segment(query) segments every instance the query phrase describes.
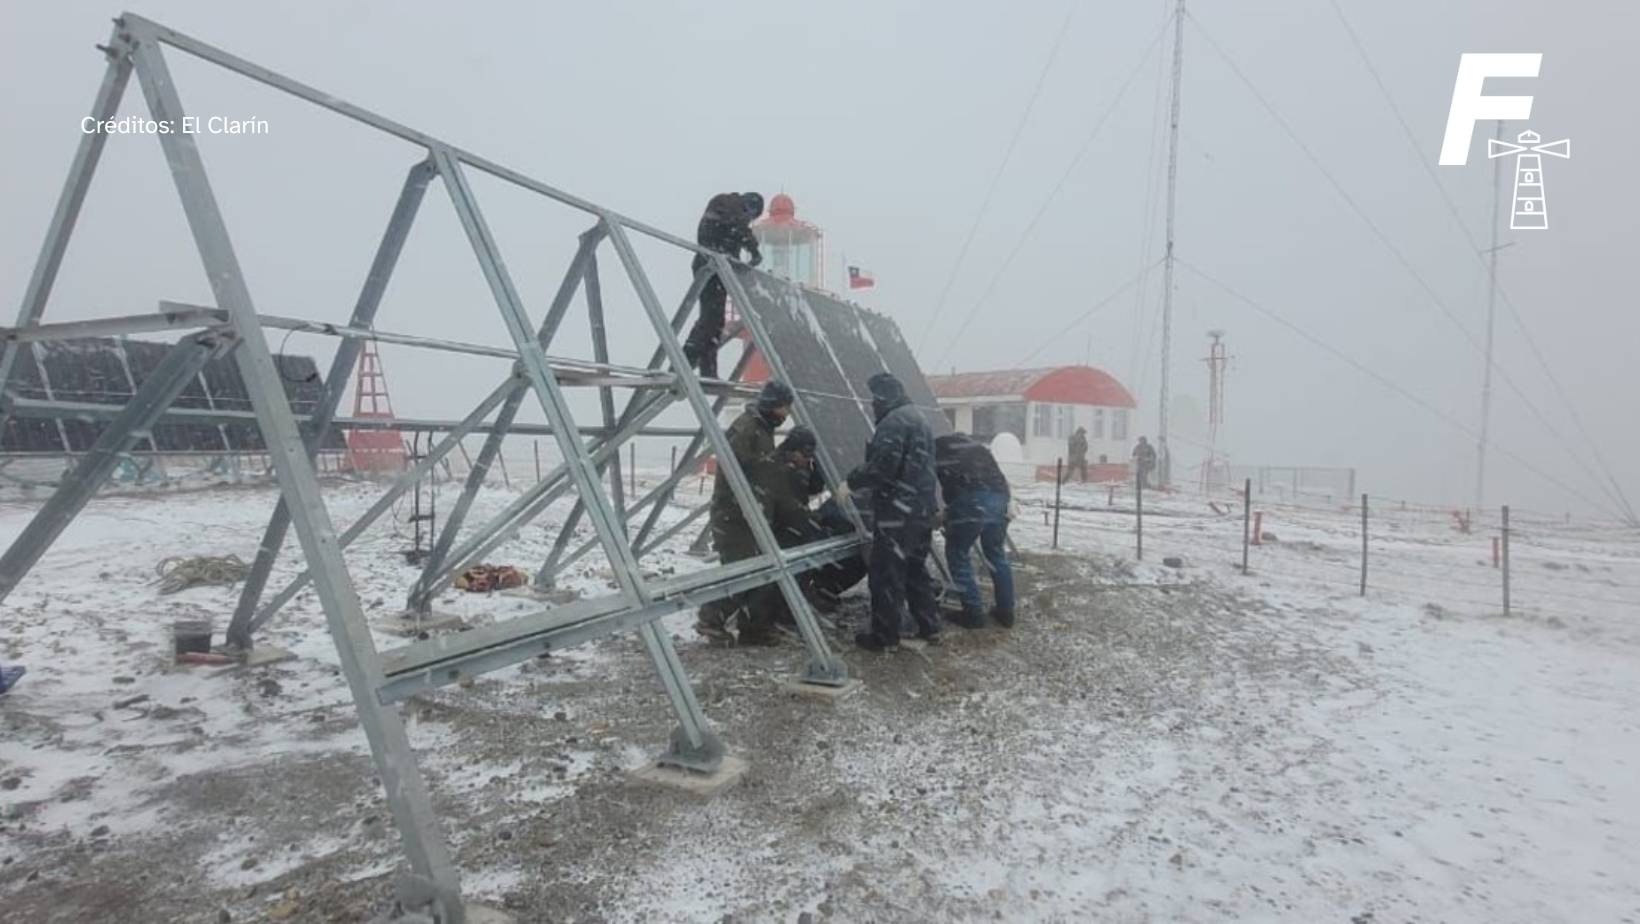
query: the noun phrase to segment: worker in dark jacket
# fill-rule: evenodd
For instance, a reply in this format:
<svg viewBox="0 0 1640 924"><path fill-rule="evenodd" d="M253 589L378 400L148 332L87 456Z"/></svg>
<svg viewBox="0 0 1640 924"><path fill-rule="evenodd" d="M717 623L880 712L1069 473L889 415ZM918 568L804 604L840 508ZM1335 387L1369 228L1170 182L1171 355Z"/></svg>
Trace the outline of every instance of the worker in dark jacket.
<svg viewBox="0 0 1640 924"><path fill-rule="evenodd" d="M926 417L908 400L902 382L887 372L874 375L868 381L876 427L866 450L866 461L848 476L847 487L872 489L873 542L868 563L872 604L872 630L856 635L856 643L868 650L879 651L897 649L903 614L908 609L920 638L937 642L940 632L934 592L926 568L936 507L936 486L932 433Z"/></svg>
<svg viewBox="0 0 1640 924"><path fill-rule="evenodd" d="M721 462L717 467L709 513L712 541L722 563L726 564L758 556L760 550L746 516L767 516L770 487L788 475L777 456L773 434L789 415L794 396L789 386L774 380L764 385L757 399L729 427L726 434L730 448L747 477L758 504L755 510L743 511L736 500ZM727 628L730 617L737 619L740 644L768 644L778 639L768 619L773 610L767 597L781 593L776 585L767 585L700 607L697 619L697 632L710 640L726 642L735 640Z"/></svg>
<svg viewBox="0 0 1640 924"><path fill-rule="evenodd" d="M1010 495L1009 485L989 449L963 433L938 437L935 442L936 468L945 505L946 560L953 579L962 596L963 614L958 623L967 628L981 628L986 624L982 595L972 567L971 551L977 541L991 573L995 599L992 617L1005 628L1014 626L1014 592L1011 568L1006 549Z"/></svg>
<svg viewBox="0 0 1640 924"><path fill-rule="evenodd" d="M1063 476L1068 480L1075 472L1078 476L1078 481L1084 484L1087 480L1087 455L1089 447L1086 429L1079 426L1069 439L1068 450L1068 466Z"/></svg>
<svg viewBox="0 0 1640 924"><path fill-rule="evenodd" d="M749 224L762 214L763 198L758 192L743 193L720 193L710 200L697 228L697 245L739 259L743 250L748 254L745 262L754 267L762 261L757 240ZM684 353L690 364L697 367L701 378L717 378L717 356L723 333L727 292L723 283L714 272L707 279L699 297L699 313L684 345ZM697 273L709 263L706 254L696 253L691 264L692 273Z"/></svg>

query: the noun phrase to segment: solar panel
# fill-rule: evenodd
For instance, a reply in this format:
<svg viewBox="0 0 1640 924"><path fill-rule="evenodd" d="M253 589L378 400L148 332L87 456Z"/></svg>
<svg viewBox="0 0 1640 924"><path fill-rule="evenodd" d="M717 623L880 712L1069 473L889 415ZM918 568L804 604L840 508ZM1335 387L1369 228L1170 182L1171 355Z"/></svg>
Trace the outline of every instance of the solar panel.
<svg viewBox="0 0 1640 924"><path fill-rule="evenodd" d="M20 345L11 388L21 398L119 406L126 403L156 369L173 346L167 343L101 338L74 341ZM107 425L101 421L13 417L0 435L0 451L57 454L88 451ZM143 451L218 453L225 451L262 451L265 447L255 423L216 425L191 423L167 423L153 427L152 440L142 440L134 449ZM229 357L212 360L182 391L173 406L249 412L252 407L236 363ZM281 355L276 357L287 397L296 414L311 414L324 390L314 360L307 356ZM333 428L325 441L325 449L345 449L345 435Z"/></svg>
<svg viewBox="0 0 1640 924"><path fill-rule="evenodd" d="M910 347L904 339L897 324L887 316L862 308L857 313L865 329L871 338L875 354L904 385L908 396L928 420L936 436L950 433L952 428L947 417L940 409L936 398Z"/></svg>
<svg viewBox="0 0 1640 924"><path fill-rule="evenodd" d="M801 393L806 408L810 411L822 451L840 472L848 472L864 461L864 450L874 428L867 380L877 372L892 371L905 385L909 396L930 416L938 434L949 430L934 400L932 391L892 318L861 310L849 303L757 270L741 276L751 304L736 307L754 316L765 329L793 387ZM880 344L890 342L894 348L885 351Z"/></svg>

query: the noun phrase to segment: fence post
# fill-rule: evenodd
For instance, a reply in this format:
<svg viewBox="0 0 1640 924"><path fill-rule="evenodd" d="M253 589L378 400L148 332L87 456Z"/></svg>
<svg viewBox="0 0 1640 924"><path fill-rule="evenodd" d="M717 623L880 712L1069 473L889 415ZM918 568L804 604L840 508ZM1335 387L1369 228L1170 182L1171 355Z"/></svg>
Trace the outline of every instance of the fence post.
<svg viewBox="0 0 1640 924"><path fill-rule="evenodd" d="M633 442L629 444L628 462L629 478L629 496L635 497L637 494L637 483L635 457L636 442Z"/></svg>
<svg viewBox="0 0 1640 924"><path fill-rule="evenodd" d="M1502 584L1504 614L1507 618L1511 613L1510 595L1510 567L1509 548L1510 544L1509 505L1502 505L1502 529L1501 533L1502 559Z"/></svg>
<svg viewBox="0 0 1640 924"><path fill-rule="evenodd" d="M1365 597L1367 585L1368 561L1368 495L1364 492L1361 496L1362 518L1362 549L1360 594Z"/></svg>
<svg viewBox="0 0 1640 924"><path fill-rule="evenodd" d="M535 482L539 483L542 477L540 461L539 446L539 440L537 439L532 441L534 456Z"/></svg>
<svg viewBox="0 0 1640 924"><path fill-rule="evenodd" d="M1135 494L1136 516L1136 559L1142 561L1143 555L1143 508L1142 504L1143 486L1143 475L1135 465Z"/></svg>
<svg viewBox="0 0 1640 924"><path fill-rule="evenodd" d="M1244 485L1244 521L1242 570L1244 575L1249 574L1249 548L1251 521L1251 478L1246 478ZM1296 482L1296 469L1295 471L1295 484Z"/></svg>
<svg viewBox="0 0 1640 924"><path fill-rule="evenodd" d="M1253 526L1252 531L1251 544L1257 545L1261 545L1262 525L1262 510L1253 514Z"/></svg>
<svg viewBox="0 0 1640 924"><path fill-rule="evenodd" d="M670 461L668 471L669 475L675 473L677 468L677 460L678 448L675 444L671 446Z"/></svg>
<svg viewBox="0 0 1640 924"><path fill-rule="evenodd" d="M1052 547L1057 549L1059 530L1061 495L1061 489L1063 478L1063 458L1057 458L1056 463L1054 509L1052 527Z"/></svg>

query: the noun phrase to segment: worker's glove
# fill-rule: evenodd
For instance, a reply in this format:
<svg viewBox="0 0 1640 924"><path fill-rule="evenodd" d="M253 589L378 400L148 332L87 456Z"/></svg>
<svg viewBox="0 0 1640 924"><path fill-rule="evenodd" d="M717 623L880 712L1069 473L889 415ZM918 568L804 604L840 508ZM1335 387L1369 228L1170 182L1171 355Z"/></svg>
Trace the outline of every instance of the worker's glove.
<svg viewBox="0 0 1640 924"><path fill-rule="evenodd" d="M1021 513L1021 508L1016 498L1010 498L1007 506L1006 515L1006 519L1011 520L1018 519Z"/></svg>
<svg viewBox="0 0 1640 924"><path fill-rule="evenodd" d="M839 505L847 505L851 497L851 490L846 482L838 485L836 489L832 492L832 497L836 500Z"/></svg>

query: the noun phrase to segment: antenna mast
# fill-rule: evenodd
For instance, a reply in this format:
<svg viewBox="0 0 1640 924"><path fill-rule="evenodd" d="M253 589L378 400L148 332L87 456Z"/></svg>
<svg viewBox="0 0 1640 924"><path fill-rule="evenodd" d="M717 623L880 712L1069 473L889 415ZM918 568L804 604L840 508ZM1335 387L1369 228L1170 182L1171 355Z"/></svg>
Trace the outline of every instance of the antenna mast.
<svg viewBox="0 0 1640 924"><path fill-rule="evenodd" d="M1484 490L1491 398L1497 268L1499 246L1498 239L1498 218L1501 184L1501 159L1495 158L1492 191L1491 246L1489 250L1489 272L1487 316L1480 429L1477 450L1477 470L1475 486L1475 510L1484 509ZM1502 140L1503 120L1496 123L1495 137Z"/></svg>
<svg viewBox="0 0 1640 924"><path fill-rule="evenodd" d="M1175 27L1170 114L1170 137L1167 184L1166 243L1162 316L1161 376L1158 431L1159 480L1163 488L1171 484L1171 454L1168 440L1169 424L1171 330L1173 292L1176 192L1181 97L1183 34L1186 0L1177 0L1174 17Z"/></svg>

